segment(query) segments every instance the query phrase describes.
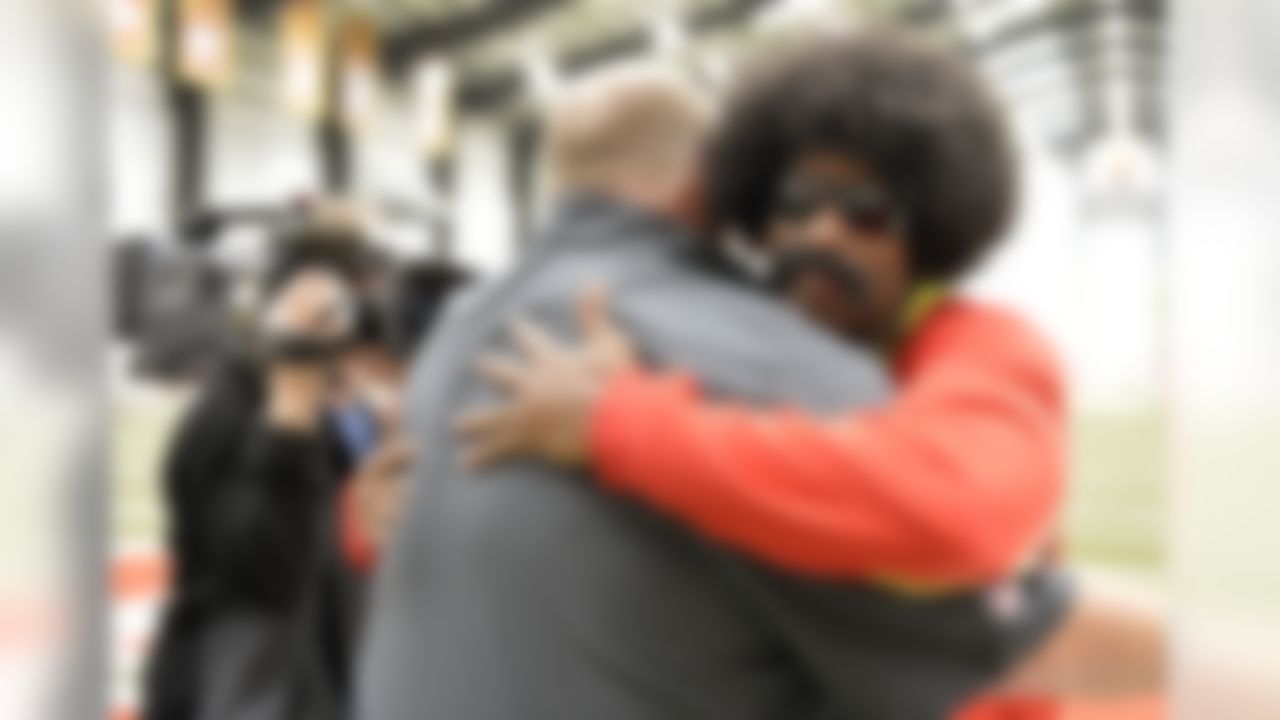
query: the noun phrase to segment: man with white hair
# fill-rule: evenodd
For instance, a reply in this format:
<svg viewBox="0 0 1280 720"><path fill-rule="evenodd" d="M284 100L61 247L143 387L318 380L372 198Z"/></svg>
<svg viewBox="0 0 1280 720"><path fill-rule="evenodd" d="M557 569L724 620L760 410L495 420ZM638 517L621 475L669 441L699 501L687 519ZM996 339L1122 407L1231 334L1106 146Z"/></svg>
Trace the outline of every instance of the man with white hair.
<svg viewBox="0 0 1280 720"><path fill-rule="evenodd" d="M996 678L1059 619L1069 594L1053 575L1032 573L1020 581L1021 613L992 619L978 594L910 599L862 584L822 582L771 569L700 538L641 507L598 489L578 472L531 461L478 470L464 467L451 426L462 411L493 402L494 394L472 371L475 358L503 347L511 318L526 316L565 332L572 328L575 301L583 284L607 283L613 310L650 363L690 370L711 394L763 406L787 405L831 413L883 402L891 390L876 358L842 343L773 299L729 277L698 235L704 230L696 176L710 114L700 95L677 77L656 70L629 68L600 77L567 94L551 118L548 153L563 204L522 267L448 319L429 352L417 360L409 402L410 434L419 462L373 597L372 626L357 690L358 716L365 720L424 718L787 718L865 717L922 720L940 717L962 698ZM547 351L544 339L517 326L517 340L527 352Z"/></svg>

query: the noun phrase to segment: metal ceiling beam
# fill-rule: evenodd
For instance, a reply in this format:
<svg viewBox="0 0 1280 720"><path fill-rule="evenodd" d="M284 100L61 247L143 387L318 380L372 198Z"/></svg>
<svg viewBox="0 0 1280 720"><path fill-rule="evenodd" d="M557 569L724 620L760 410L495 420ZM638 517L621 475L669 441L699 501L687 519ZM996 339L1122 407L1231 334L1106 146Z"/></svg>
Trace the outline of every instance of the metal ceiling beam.
<svg viewBox="0 0 1280 720"><path fill-rule="evenodd" d="M1001 29L988 38L983 39L972 48L979 54L999 52L1003 48L1019 43L1025 38L1045 33L1067 33L1080 28L1092 26L1111 10L1108 3L1093 0L1059 4L1048 11L1032 15ZM1165 0L1122 0L1114 10L1137 24L1148 24L1159 27L1163 22Z"/></svg>
<svg viewBox="0 0 1280 720"><path fill-rule="evenodd" d="M907 0L896 10L895 17L898 22L913 26L927 26L942 22L952 17L953 15L949 0Z"/></svg>
<svg viewBox="0 0 1280 720"><path fill-rule="evenodd" d="M235 0L234 4L239 16L250 21L262 21L274 16L275 12L284 4L285 0Z"/></svg>
<svg viewBox="0 0 1280 720"><path fill-rule="evenodd" d="M1162 134L1161 109L1164 44L1162 31L1166 12L1166 0L1121 0L1111 3L1094 0L1077 0L1050 5L1043 11L1019 19L987 36L968 43L968 49L978 57L993 60L1007 55L1012 63L995 79L1023 102L1029 101L1028 95L1047 97L1036 90L1026 94L1025 88L1018 88L1020 76L1025 77L1050 63L1060 62L1065 66L1062 87L1073 87L1080 100L1077 129L1070 133L1073 140L1062 147L1078 149L1107 126L1100 88L1119 72L1133 89L1134 119L1140 132L1157 140ZM1129 34L1122 40L1121 63L1103 66L1103 58L1113 55L1104 51L1109 41L1099 35L1100 24L1117 13L1126 20ZM1059 57L1044 56L1031 63L1014 67L1012 58L1036 38L1053 38L1063 46Z"/></svg>
<svg viewBox="0 0 1280 720"><path fill-rule="evenodd" d="M713 32L740 21L769 5L774 4L775 0L731 0L721 4L700 9L691 14L687 19L690 34L695 34Z"/></svg>
<svg viewBox="0 0 1280 720"><path fill-rule="evenodd" d="M596 44L566 52L555 59L555 66L560 72L579 73L599 65L644 52L649 49L651 41L650 29L646 24L620 32ZM502 69L464 79L459 91L460 106L466 111L482 111L502 104L516 96L524 88L525 78L522 69L515 64ZM712 33L744 20L775 0L728 0L720 4L695 10L684 18L684 27L690 36Z"/></svg>
<svg viewBox="0 0 1280 720"><path fill-rule="evenodd" d="M492 0L484 5L438 19L420 22L400 30L389 33L384 42L384 61L388 69L396 73L404 70L420 53L449 51L479 41L495 33L508 31L549 11L569 6L569 0Z"/></svg>

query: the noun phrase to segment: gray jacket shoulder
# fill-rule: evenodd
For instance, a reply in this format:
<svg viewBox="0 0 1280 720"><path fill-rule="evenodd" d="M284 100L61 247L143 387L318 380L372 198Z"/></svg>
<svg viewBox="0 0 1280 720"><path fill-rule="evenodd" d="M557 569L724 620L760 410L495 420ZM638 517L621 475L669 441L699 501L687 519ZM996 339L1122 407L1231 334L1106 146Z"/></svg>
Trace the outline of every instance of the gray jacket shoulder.
<svg viewBox="0 0 1280 720"><path fill-rule="evenodd" d="M636 334L652 362L692 372L712 394L765 405L789 404L820 412L838 412L880 403L889 397L891 386L879 359L865 349L843 342L779 300L755 290L721 281L686 282L681 277L667 286L642 286L619 298L617 312L621 321Z"/></svg>
<svg viewBox="0 0 1280 720"><path fill-rule="evenodd" d="M891 387L880 359L865 349L840 340L782 302L758 290L710 274L676 258L619 254L572 258L549 269L544 279L534 285L522 303L524 312L553 326L558 332L573 336L573 309L577 296L592 283L606 286L613 315L636 340L645 359L653 365L687 371L696 376L710 393L758 404L788 404L828 413L880 403L889 396Z"/></svg>
<svg viewBox="0 0 1280 720"><path fill-rule="evenodd" d="M865 349L843 342L779 300L756 289L706 272L658 238L636 237L621 241L583 242L524 268L519 274L471 290L453 302L435 338L444 344L473 332L474 350L503 348L511 321L521 317L539 321L564 338L576 337L574 310L579 296L592 284L606 287L612 313L637 342L646 361L652 365L689 372L713 395L760 405L789 405L820 412L839 412L878 404L889 398L891 386L880 359ZM431 364L429 358L419 358L418 369L425 371Z"/></svg>

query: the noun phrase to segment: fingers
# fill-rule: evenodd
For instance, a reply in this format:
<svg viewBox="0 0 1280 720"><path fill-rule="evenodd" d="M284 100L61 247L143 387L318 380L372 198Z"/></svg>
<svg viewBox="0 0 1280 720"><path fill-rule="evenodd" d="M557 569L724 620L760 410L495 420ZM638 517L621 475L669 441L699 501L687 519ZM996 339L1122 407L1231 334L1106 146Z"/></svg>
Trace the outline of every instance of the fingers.
<svg viewBox="0 0 1280 720"><path fill-rule="evenodd" d="M371 482L381 482L404 471L412 461L412 449L406 438L398 437L384 443L368 458L361 465L358 470L358 478Z"/></svg>
<svg viewBox="0 0 1280 720"><path fill-rule="evenodd" d="M463 463L468 469L476 470L514 455L520 446L520 423L507 406L495 406L468 412L455 422L454 429L464 442Z"/></svg>
<svg viewBox="0 0 1280 720"><path fill-rule="evenodd" d="M500 430L509 420L507 410L502 407L489 407L471 411L461 416L454 424L454 431L464 437L476 437L494 433Z"/></svg>
<svg viewBox="0 0 1280 720"><path fill-rule="evenodd" d="M584 335L588 340L596 336L614 334L617 330L608 314L608 298L606 289L601 285L592 285L585 290L578 300L577 311L579 326Z"/></svg>
<svg viewBox="0 0 1280 720"><path fill-rule="evenodd" d="M560 349L556 342L540 327L530 322L523 320L518 320L513 324L512 333L518 347L531 359L538 361L545 361L553 359L560 355Z"/></svg>
<svg viewBox="0 0 1280 720"><path fill-rule="evenodd" d="M481 469L517 454L520 446L518 434L509 432L495 432L479 436L476 440L468 444L463 451L463 463L466 468L473 471Z"/></svg>
<svg viewBox="0 0 1280 720"><path fill-rule="evenodd" d="M634 363L634 353L631 339L612 318L608 310L608 294L603 286L597 285L589 288L579 297L577 312L581 330L584 335L584 341L593 353L599 367L606 371L615 371L624 369Z"/></svg>
<svg viewBox="0 0 1280 720"><path fill-rule="evenodd" d="M403 471L410 463L413 457L412 448L407 439L401 437L391 441L377 457L379 469L384 473L393 474Z"/></svg>
<svg viewBox="0 0 1280 720"><path fill-rule="evenodd" d="M484 355L477 363L476 369L477 373L497 386L510 392L517 391L522 385L525 376L525 372L521 365L507 358L495 355Z"/></svg>

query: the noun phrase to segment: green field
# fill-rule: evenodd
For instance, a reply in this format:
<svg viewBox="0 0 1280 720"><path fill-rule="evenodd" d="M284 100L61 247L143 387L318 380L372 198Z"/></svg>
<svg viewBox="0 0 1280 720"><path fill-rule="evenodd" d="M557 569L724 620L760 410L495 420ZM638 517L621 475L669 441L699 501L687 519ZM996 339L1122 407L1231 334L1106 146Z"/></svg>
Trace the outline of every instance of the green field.
<svg viewBox="0 0 1280 720"><path fill-rule="evenodd" d="M1121 414L1081 414L1073 424L1072 482L1067 521L1070 556L1074 561L1135 571L1146 577L1159 576L1165 562L1167 515L1166 456L1162 416L1154 409Z"/></svg>

